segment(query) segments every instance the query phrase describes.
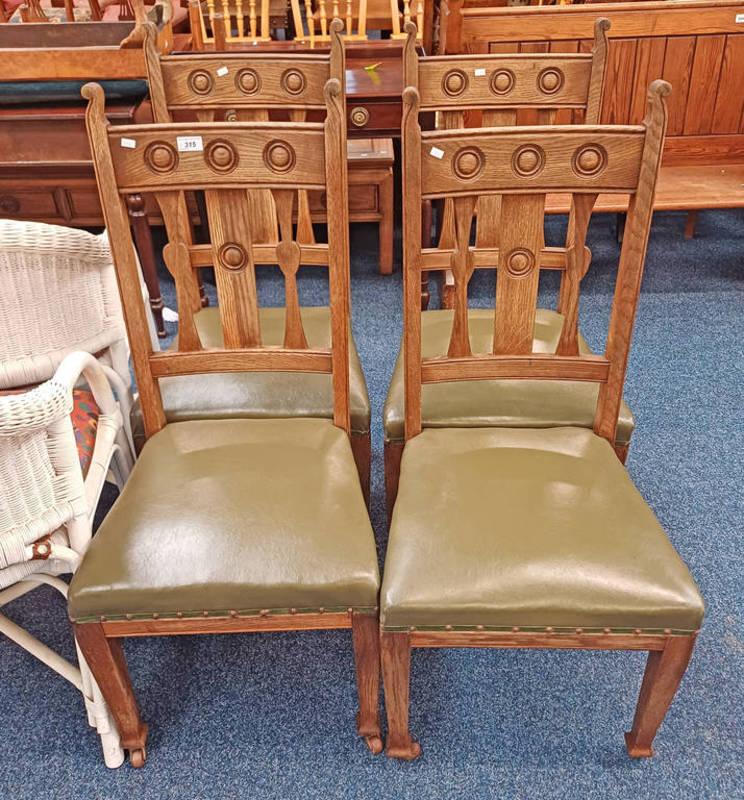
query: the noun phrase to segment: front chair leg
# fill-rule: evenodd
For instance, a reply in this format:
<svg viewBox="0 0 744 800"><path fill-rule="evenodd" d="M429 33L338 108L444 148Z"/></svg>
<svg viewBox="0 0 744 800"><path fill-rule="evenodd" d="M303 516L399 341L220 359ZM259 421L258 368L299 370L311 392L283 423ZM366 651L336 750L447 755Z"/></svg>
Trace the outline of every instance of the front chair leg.
<svg viewBox="0 0 744 800"><path fill-rule="evenodd" d="M403 632L381 632L381 658L386 710L388 725L388 734L386 744L386 754L391 757L413 760L422 753L420 745L413 740L408 729L410 672L410 634Z"/></svg>
<svg viewBox="0 0 744 800"><path fill-rule="evenodd" d="M379 622L377 614L364 614L353 612L352 621L352 633L355 657L359 705L359 711L357 715L357 727L359 735L363 737L372 753L379 754L383 749L381 736L379 710L380 666L379 639Z"/></svg>
<svg viewBox="0 0 744 800"><path fill-rule="evenodd" d="M120 640L107 638L100 623L80 623L74 625L76 640L108 706L120 735L121 746L130 750L130 760L133 766L140 767L144 764L146 756L145 746L148 726L141 721Z"/></svg>
<svg viewBox="0 0 744 800"><path fill-rule="evenodd" d="M695 642L695 636L672 636L662 651L649 651L647 663L636 709L632 730L625 734L626 745L628 753L631 757L651 757L653 753L652 743L676 692L691 657Z"/></svg>

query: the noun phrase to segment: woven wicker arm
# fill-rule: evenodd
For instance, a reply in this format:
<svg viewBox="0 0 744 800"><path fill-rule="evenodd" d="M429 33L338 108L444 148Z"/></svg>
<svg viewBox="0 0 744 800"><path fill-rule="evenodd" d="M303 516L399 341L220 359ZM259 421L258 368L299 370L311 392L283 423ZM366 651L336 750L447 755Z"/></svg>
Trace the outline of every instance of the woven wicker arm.
<svg viewBox="0 0 744 800"><path fill-rule="evenodd" d="M0 589L33 572L69 572L74 570L90 539L92 520L103 483L111 465L123 479L131 468L132 457L128 442L122 431L122 415L102 367L91 354L77 351L63 361L53 378L27 393L0 397ZM70 415L72 408L72 389L82 374L86 378L100 410L92 463L84 481L80 466Z"/></svg>

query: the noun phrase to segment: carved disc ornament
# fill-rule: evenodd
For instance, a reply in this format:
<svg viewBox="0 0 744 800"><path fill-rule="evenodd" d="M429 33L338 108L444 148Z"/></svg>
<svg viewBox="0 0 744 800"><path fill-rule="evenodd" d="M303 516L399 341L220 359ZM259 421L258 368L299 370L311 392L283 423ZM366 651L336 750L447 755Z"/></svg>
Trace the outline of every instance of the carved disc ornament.
<svg viewBox="0 0 744 800"><path fill-rule="evenodd" d="M465 147L454 154L452 161L452 169L457 178L463 181L469 181L478 177L484 169L485 158L481 150L475 147Z"/></svg>
<svg viewBox="0 0 744 800"><path fill-rule="evenodd" d="M603 172L607 165L607 154L605 148L598 144L589 144L579 147L574 153L572 159L572 168L577 176L585 178L594 178Z"/></svg>
<svg viewBox="0 0 744 800"><path fill-rule="evenodd" d="M514 87L515 83L515 75L510 69L499 69L493 72L490 81L490 89L493 94L500 95L506 95L510 93Z"/></svg>
<svg viewBox="0 0 744 800"><path fill-rule="evenodd" d="M235 85L237 90L247 95L253 95L260 91L261 87L261 80L259 75L254 69L248 68L244 68L237 73L235 79Z"/></svg>
<svg viewBox="0 0 744 800"><path fill-rule="evenodd" d="M273 140L266 145L263 155L264 161L267 167L271 170L278 173L286 173L290 171L294 168L296 160L296 155L294 150L290 144L284 141L278 140Z"/></svg>
<svg viewBox="0 0 744 800"><path fill-rule="evenodd" d="M207 70L199 69L191 72L188 77L188 85L192 92L198 95L203 96L210 94L214 86L214 80L211 74Z"/></svg>
<svg viewBox="0 0 744 800"><path fill-rule="evenodd" d="M537 81L537 87L543 94L550 95L557 93L562 87L565 79L564 74L560 69L553 67L547 67L538 74Z"/></svg>
<svg viewBox="0 0 744 800"><path fill-rule="evenodd" d="M155 141L148 145L144 153L144 161L146 166L153 172L160 174L166 174L172 172L178 164L179 157L177 151L170 143L162 141Z"/></svg>
<svg viewBox="0 0 744 800"><path fill-rule="evenodd" d="M543 169L545 162L545 154L542 148L537 145L531 145L527 144L520 147L512 154L512 168L515 173L522 177L533 177L539 174Z"/></svg>
<svg viewBox="0 0 744 800"><path fill-rule="evenodd" d="M306 84L306 80L304 74L300 71L296 69L288 69L283 74L281 78L281 85L284 91L291 95L299 95L305 90Z"/></svg>
<svg viewBox="0 0 744 800"><path fill-rule="evenodd" d="M234 170L240 160L237 152L232 144L223 140L214 140L207 145L204 151L204 157L207 164L213 171L222 174L226 174Z"/></svg>
<svg viewBox="0 0 744 800"><path fill-rule="evenodd" d="M221 266L232 271L240 271L248 264L248 257L245 249L239 243L231 242L227 242L222 245L218 252L218 259Z"/></svg>
<svg viewBox="0 0 744 800"><path fill-rule="evenodd" d="M525 277L531 273L535 265L535 257L533 252L525 248L516 248L510 252L506 260L506 269L508 274L514 278L520 278Z"/></svg>
<svg viewBox="0 0 744 800"><path fill-rule="evenodd" d="M460 69L453 69L444 75L442 82L442 90L445 95L452 98L458 97L464 93L468 85L468 78L465 72Z"/></svg>

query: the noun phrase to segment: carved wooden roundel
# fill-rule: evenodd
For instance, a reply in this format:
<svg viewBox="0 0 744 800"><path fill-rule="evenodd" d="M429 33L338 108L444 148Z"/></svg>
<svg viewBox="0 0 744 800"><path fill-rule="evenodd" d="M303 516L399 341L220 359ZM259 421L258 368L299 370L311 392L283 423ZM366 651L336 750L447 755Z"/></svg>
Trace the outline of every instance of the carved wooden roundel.
<svg viewBox="0 0 744 800"><path fill-rule="evenodd" d="M234 170L240 160L237 152L232 144L223 140L214 140L207 145L204 152L204 157L207 164L213 171L223 174L226 174Z"/></svg>
<svg viewBox="0 0 744 800"><path fill-rule="evenodd" d="M304 74L300 71L296 69L288 69L283 74L281 78L281 85L285 92L291 95L299 95L305 90L306 84L306 80Z"/></svg>
<svg viewBox="0 0 744 800"><path fill-rule="evenodd" d="M505 95L511 92L514 87L515 81L515 75L510 69L499 69L493 72L490 81L490 88L491 92L497 95Z"/></svg>
<svg viewBox="0 0 744 800"><path fill-rule="evenodd" d="M148 145L144 153L144 160L147 167L152 171L159 174L164 174L172 172L178 164L179 159L178 154L174 147L170 143L163 141L155 141Z"/></svg>
<svg viewBox="0 0 744 800"><path fill-rule="evenodd" d="M286 142L278 140L273 140L266 145L263 155L264 161L267 167L271 170L278 173L285 173L290 171L295 167L296 155L294 149Z"/></svg>
<svg viewBox="0 0 744 800"><path fill-rule="evenodd" d="M589 144L579 147L574 153L572 159L572 169L578 177L592 178L597 176L603 172L607 165L607 154L605 148L598 144Z"/></svg>
<svg viewBox="0 0 744 800"><path fill-rule="evenodd" d="M537 145L531 145L527 144L520 147L515 151L512 157L512 168L515 173L522 177L533 177L540 173L544 166L545 162L545 154L542 148Z"/></svg>
<svg viewBox="0 0 744 800"><path fill-rule="evenodd" d="M220 247L218 253L218 259L221 266L232 271L240 271L248 264L248 257L246 251L243 246L235 242L227 242Z"/></svg>
<svg viewBox="0 0 744 800"><path fill-rule="evenodd" d="M211 74L207 70L199 69L191 72L188 77L188 85L192 92L202 96L210 94L214 85L214 80Z"/></svg>
<svg viewBox="0 0 744 800"><path fill-rule="evenodd" d="M236 74L235 81L235 85L238 90L244 94L249 95L253 95L260 91L261 87L261 78L254 69L246 68L241 70Z"/></svg>
<svg viewBox="0 0 744 800"><path fill-rule="evenodd" d="M20 209L20 201L15 197L11 195L2 195L0 198L0 212L8 214L16 214Z"/></svg>
<svg viewBox="0 0 744 800"><path fill-rule="evenodd" d="M485 162L485 158L481 150L475 147L467 147L460 150L454 154L452 162L452 168L454 173L460 180L465 181L473 180L480 175L483 170Z"/></svg>
<svg viewBox="0 0 744 800"><path fill-rule="evenodd" d="M563 85L564 81L564 74L560 69L553 67L544 68L538 75L537 80L537 86L540 91L547 95L552 95L559 91Z"/></svg>
<svg viewBox="0 0 744 800"><path fill-rule="evenodd" d="M507 272L511 277L518 278L524 277L531 273L535 265L535 257L533 252L525 248L516 248L509 253L506 260L506 266Z"/></svg>
<svg viewBox="0 0 744 800"><path fill-rule="evenodd" d="M460 69L453 69L444 75L442 82L442 90L444 94L450 97L457 97L463 94L467 88L468 84L468 78L465 72Z"/></svg>

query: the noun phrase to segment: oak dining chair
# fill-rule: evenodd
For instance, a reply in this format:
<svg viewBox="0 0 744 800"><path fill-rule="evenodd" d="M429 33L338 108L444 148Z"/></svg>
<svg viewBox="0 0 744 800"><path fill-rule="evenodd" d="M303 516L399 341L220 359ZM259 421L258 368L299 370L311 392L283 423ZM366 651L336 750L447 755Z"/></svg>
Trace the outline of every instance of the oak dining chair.
<svg viewBox="0 0 744 800"><path fill-rule="evenodd" d="M347 628L352 630L360 708L356 727L374 753L381 750L379 722L378 571L374 539L350 445L349 336L350 293L345 119L339 80L325 82L326 123L236 122L154 124L109 127L105 119L103 90L96 84L86 84L88 134L127 325L147 440L122 495L103 522L69 588L69 610L77 640L98 683L134 766L144 764L147 727L140 719L120 640L132 636ZM211 419L167 422L159 382L164 376L283 371L331 375L333 386L333 418ZM134 192L150 196L159 204L168 235L163 258L175 281L179 318L178 341L173 350L154 352L146 335L146 311L138 285L134 250L123 199ZM295 278L301 263L328 268L331 324L329 342L312 341ZM326 191L329 205L328 244L300 244L293 233L293 208L298 189ZM265 319L257 303L256 264L277 264L285 277L286 299L279 342L264 336ZM197 311L201 308L195 270L208 262L215 268L221 327L221 342L204 345L199 335ZM279 221L278 243L253 242L248 190L271 189ZM211 244L192 244L185 191L204 191Z"/></svg>
<svg viewBox="0 0 744 800"><path fill-rule="evenodd" d="M281 113L293 122L304 123L309 112L325 114L326 104L322 88L330 77L341 81L344 75L344 46L340 34L341 22L331 21L330 54L250 53L160 55L156 45L156 31L153 25L146 26L145 56L154 121L164 123L195 116L201 122L222 121L269 122L270 113ZM330 374L276 371L256 373L219 373L165 377L159 382L167 421L171 422L199 418L320 416L333 417L333 387ZM370 434L371 407L367 388L351 330L349 334L349 361L352 447L365 497L369 499L371 445ZM279 240L278 215L271 189L257 189L249 192L251 234L255 243L277 244ZM329 307L303 308L305 331L311 345L327 346L330 337L331 315ZM294 210L297 244L310 247L316 245L307 190L299 187ZM207 307L197 312L196 323L203 346L221 346L220 309ZM280 344L283 334L283 308L261 308L266 344ZM136 405L132 425L138 444L144 440L141 411ZM206 267L211 257L207 248Z"/></svg>
<svg viewBox="0 0 744 800"><path fill-rule="evenodd" d="M410 24L404 54L404 85L419 89L420 111L436 112L438 130L462 129L475 120L485 127L565 123L599 123L607 49L608 20L599 18L594 25L594 47L587 53L488 54L429 57L417 55L415 29ZM421 409L424 427L510 426L517 427L547 427L570 424L591 427L599 384L563 382L549 386L540 381L497 381L456 381L424 386ZM401 346L383 410L385 475L388 517L394 505L404 439L404 358ZM432 271L452 273L450 267L455 234L454 199L447 197L437 203L442 211L441 232L435 249L427 249L427 262L423 270L422 286ZM447 351L452 310L426 310L422 317L422 349L426 356L442 355ZM500 195L494 194L478 198L474 214L476 243L480 246L498 247ZM546 352L556 349L568 296L561 291L556 310L536 309L534 349ZM617 456L625 462L635 421L627 404L621 403L615 445ZM484 348L493 328L493 312L486 309L469 309L470 334ZM589 346L579 331L578 340L581 352L589 352ZM589 267L591 252L585 248L585 270ZM454 289L450 276L447 285ZM477 269L489 264L477 263Z"/></svg>
<svg viewBox="0 0 744 800"><path fill-rule="evenodd" d="M633 725L625 737L630 756L652 756L652 743L689 662L705 610L692 577L613 450L665 130L667 83L656 80L649 88L647 115L642 125L523 127L420 132L418 89L404 90L403 142L405 445L381 588L381 656L388 724L387 755L411 759L421 752L408 727L411 648L420 647L570 648L649 651ZM590 381L600 383L592 428L565 425L544 429L478 427L422 429L422 385L458 380L497 380ZM578 333L579 286L585 269L584 240L593 206L599 192L630 193L628 224L620 253L605 352L599 356L581 351ZM439 252L421 248L421 201L445 197L454 202L454 241L449 260L455 279L455 303L447 352L432 357L423 352L419 284L422 270L441 261ZM539 276L547 269L560 271L564 313L556 351L536 351L533 343ZM468 284L475 267L496 267L495 314L487 348L469 337ZM573 196L566 250L546 249L542 239L545 195L558 189ZM476 199L499 194L498 246L469 242Z"/></svg>

